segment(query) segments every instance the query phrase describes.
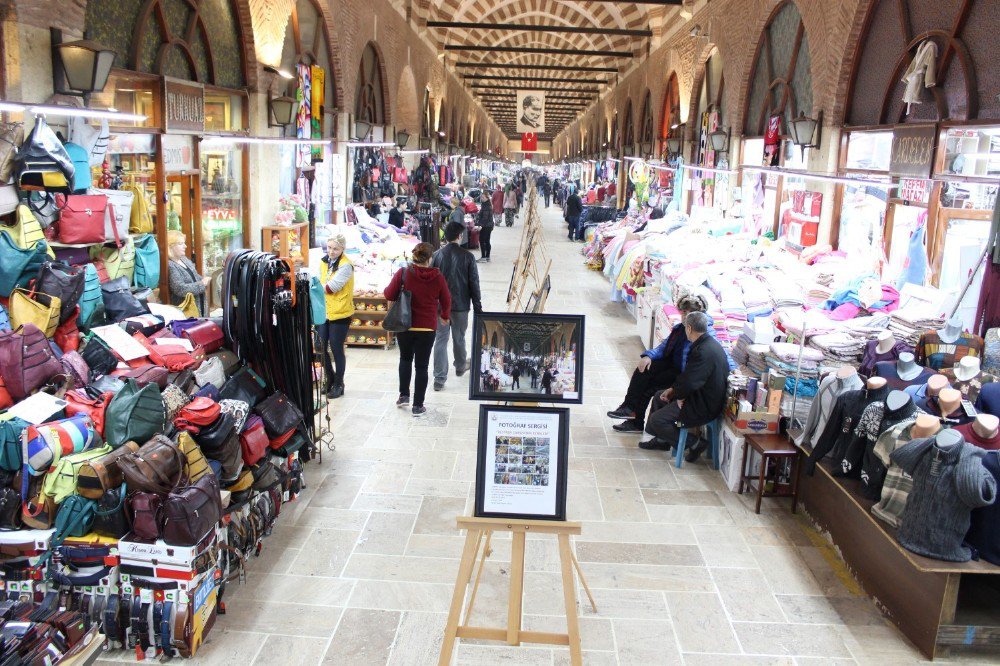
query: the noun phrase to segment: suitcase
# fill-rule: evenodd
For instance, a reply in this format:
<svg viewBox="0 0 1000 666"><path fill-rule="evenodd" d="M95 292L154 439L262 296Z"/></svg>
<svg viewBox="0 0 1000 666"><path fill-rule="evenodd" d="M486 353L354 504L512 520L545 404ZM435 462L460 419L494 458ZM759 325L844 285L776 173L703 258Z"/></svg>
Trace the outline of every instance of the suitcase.
<svg viewBox="0 0 1000 666"><path fill-rule="evenodd" d="M468 234L468 243L464 245L465 248L472 250L479 249L480 245L480 232L476 229L474 224L467 224Z"/></svg>

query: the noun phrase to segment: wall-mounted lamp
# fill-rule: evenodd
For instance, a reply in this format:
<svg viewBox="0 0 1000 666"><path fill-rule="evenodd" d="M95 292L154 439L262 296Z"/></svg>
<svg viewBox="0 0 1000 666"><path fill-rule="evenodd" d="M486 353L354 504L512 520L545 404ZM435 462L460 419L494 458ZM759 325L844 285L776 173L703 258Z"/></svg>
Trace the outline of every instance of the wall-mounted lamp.
<svg viewBox="0 0 1000 666"><path fill-rule="evenodd" d="M60 29L50 28L50 35L52 55L53 89L60 94L83 96L102 91L105 87L114 63L115 52L89 40L80 40L66 43L62 43L62 33Z"/></svg>
<svg viewBox="0 0 1000 666"><path fill-rule="evenodd" d="M373 127L372 123L358 120L359 121L355 121L355 140L362 141L366 140Z"/></svg>
<svg viewBox="0 0 1000 666"><path fill-rule="evenodd" d="M806 116L802 113L796 118L789 121L789 130L793 143L800 147L804 159L804 152L806 148L818 148L821 142L822 124L822 109L816 119L811 118Z"/></svg>
<svg viewBox="0 0 1000 666"><path fill-rule="evenodd" d="M418 141L418 145L420 149L425 150L430 150L432 146L432 137L425 137L421 136Z"/></svg>
<svg viewBox="0 0 1000 666"><path fill-rule="evenodd" d="M647 157L651 155L653 147L653 142L650 140L646 140L641 142L640 148L642 153L641 157Z"/></svg>
<svg viewBox="0 0 1000 666"><path fill-rule="evenodd" d="M287 96L268 99L269 114L268 127L284 127L292 123L295 116L295 108L297 103L295 99Z"/></svg>
<svg viewBox="0 0 1000 666"><path fill-rule="evenodd" d="M683 148L684 140L684 135L686 128L684 124L672 126L671 136L666 139L667 151L671 157L679 156Z"/></svg>
<svg viewBox="0 0 1000 666"><path fill-rule="evenodd" d="M400 149L404 148L407 144L409 140L410 136L409 132L402 130L397 130L396 135L396 144Z"/></svg>
<svg viewBox="0 0 1000 666"><path fill-rule="evenodd" d="M713 151L721 153L727 153L729 148L731 129L724 129L720 127L708 135Z"/></svg>

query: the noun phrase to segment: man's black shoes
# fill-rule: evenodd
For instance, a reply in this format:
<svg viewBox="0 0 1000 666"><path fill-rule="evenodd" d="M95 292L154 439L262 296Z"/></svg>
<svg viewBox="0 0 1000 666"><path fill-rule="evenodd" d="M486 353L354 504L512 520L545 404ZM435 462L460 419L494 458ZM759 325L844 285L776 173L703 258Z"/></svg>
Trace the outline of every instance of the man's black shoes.
<svg viewBox="0 0 1000 666"><path fill-rule="evenodd" d="M620 433L626 433L643 432L644 428L633 419L628 419L612 426L613 430Z"/></svg>

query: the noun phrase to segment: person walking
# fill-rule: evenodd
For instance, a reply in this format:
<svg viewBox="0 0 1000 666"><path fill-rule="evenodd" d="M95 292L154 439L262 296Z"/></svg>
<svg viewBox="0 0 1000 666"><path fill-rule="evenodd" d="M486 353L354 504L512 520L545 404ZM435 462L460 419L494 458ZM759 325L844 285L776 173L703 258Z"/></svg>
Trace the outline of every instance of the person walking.
<svg viewBox="0 0 1000 666"><path fill-rule="evenodd" d="M484 191L481 196L480 201L480 209L477 217L476 226L479 232L479 238L481 257L478 261L487 263L490 261L491 247L491 237L495 224L496 216L492 204L491 197Z"/></svg>
<svg viewBox="0 0 1000 666"><path fill-rule="evenodd" d="M542 193L544 200L544 207L547 208L549 207L551 200L551 192L549 179L547 177L543 177L542 184Z"/></svg>
<svg viewBox="0 0 1000 666"><path fill-rule="evenodd" d="M512 370L511 375L512 379L511 389L516 388L520 389L519 381L521 373L521 370L519 366L515 366Z"/></svg>
<svg viewBox="0 0 1000 666"><path fill-rule="evenodd" d="M530 379L530 387L535 390L538 386L538 373L537 368L534 362L531 362L527 369Z"/></svg>
<svg viewBox="0 0 1000 666"><path fill-rule="evenodd" d="M481 296L478 269L474 255L459 244L465 226L450 221L445 230L446 245L434 253L431 265L439 270L444 277L451 297L450 317L447 323L443 323L437 327L434 345L434 390L439 391L444 388L448 375L448 346L450 337L453 348L456 376L462 377L470 366L466 350L466 336L469 320L469 311L482 312Z"/></svg>
<svg viewBox="0 0 1000 666"><path fill-rule="evenodd" d="M583 211L583 203L578 193L574 190L567 198L566 207L566 220L569 228L568 239L572 241L580 237L580 230L578 229L580 217Z"/></svg>
<svg viewBox="0 0 1000 666"><path fill-rule="evenodd" d="M515 188L512 184L508 184L504 194L503 204L506 226L509 227L513 226L515 216L518 206L518 200Z"/></svg>
<svg viewBox="0 0 1000 666"><path fill-rule="evenodd" d="M349 330L351 319L355 312L354 303L354 275L353 264L344 254L346 247L346 241L343 235L338 234L327 241L327 253L320 262L320 281L324 285L325 299L326 321L316 328L321 347L326 377L325 391L330 399L336 399L344 395L344 379L346 368L346 360L344 345Z"/></svg>
<svg viewBox="0 0 1000 666"><path fill-rule="evenodd" d="M491 201L493 216L494 226L498 226L501 222L501 218L504 211L504 192L502 187L498 184L492 195Z"/></svg>
<svg viewBox="0 0 1000 666"><path fill-rule="evenodd" d="M546 367L542 375L541 380L541 385L544 394L551 394L551 387L553 379L554 378L550 368Z"/></svg>
<svg viewBox="0 0 1000 666"><path fill-rule="evenodd" d="M384 291L385 297L391 304L398 300L404 287L411 294L411 328L396 335L400 353L399 372L399 397L396 403L397 407L403 407L411 403L410 385L411 379L415 373L411 412L415 417L427 412L424 403L429 375L428 371L438 323L450 323L451 297L446 280L438 269L431 267L433 248L429 243L423 242L413 247L411 264L397 271Z"/></svg>

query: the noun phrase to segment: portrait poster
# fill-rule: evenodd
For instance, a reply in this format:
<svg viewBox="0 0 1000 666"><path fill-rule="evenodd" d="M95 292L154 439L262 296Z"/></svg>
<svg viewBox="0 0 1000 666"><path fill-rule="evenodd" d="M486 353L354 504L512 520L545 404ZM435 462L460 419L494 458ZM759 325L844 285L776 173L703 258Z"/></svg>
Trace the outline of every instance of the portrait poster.
<svg viewBox="0 0 1000 666"><path fill-rule="evenodd" d="M518 90L516 94L516 111L518 115L516 130L518 134L532 133L536 134L545 133L545 91L534 91Z"/></svg>
<svg viewBox="0 0 1000 666"><path fill-rule="evenodd" d="M764 148L763 161L762 165L766 167L779 167L780 159L781 123L781 114L775 114L769 117L766 131L764 137Z"/></svg>
<svg viewBox="0 0 1000 666"><path fill-rule="evenodd" d="M569 432L569 410L565 408L551 408L481 405L478 438L475 516L481 517L516 518L542 520L565 520L567 483Z"/></svg>

